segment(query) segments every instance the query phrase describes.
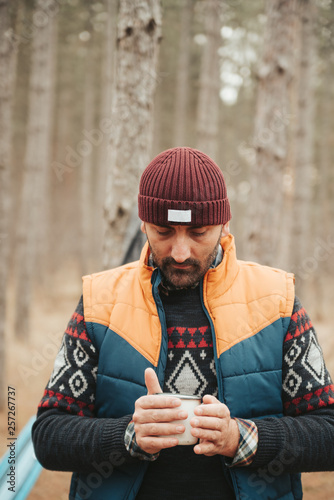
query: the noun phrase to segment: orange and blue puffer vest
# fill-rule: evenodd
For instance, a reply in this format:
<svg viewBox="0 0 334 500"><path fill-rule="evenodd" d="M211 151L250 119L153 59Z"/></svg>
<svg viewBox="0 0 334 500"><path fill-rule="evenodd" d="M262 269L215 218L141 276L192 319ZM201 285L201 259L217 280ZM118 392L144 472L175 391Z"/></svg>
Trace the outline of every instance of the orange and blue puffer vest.
<svg viewBox="0 0 334 500"><path fill-rule="evenodd" d="M232 416L249 419L282 416L282 354L284 338L289 324L294 302L294 275L253 263L238 261L236 257L233 236L229 235L221 240L224 253L222 262L215 268L209 269L200 283L202 306L210 321L213 341L219 400L228 406ZM159 269L148 266L147 261L149 251L146 243L141 254L140 260L112 270L83 277L84 316L90 337L99 354L95 405L98 418L116 418L134 413L135 400L147 393L144 381L144 370L151 366L156 372L162 388L167 358L167 331L164 312L158 289L161 278ZM144 460L131 464L124 464L114 468L110 474L73 474L70 495L70 500L130 500L135 499L148 465ZM223 466L224 473L229 474L238 500L294 500L302 498L300 474L273 474L266 479L246 467L228 469Z"/></svg>

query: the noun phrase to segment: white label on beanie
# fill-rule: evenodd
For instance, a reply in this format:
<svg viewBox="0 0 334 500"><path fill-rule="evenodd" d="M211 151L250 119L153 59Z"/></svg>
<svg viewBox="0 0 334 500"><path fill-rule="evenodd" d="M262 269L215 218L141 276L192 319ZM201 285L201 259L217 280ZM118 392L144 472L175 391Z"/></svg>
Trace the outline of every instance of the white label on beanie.
<svg viewBox="0 0 334 500"><path fill-rule="evenodd" d="M168 209L168 221L173 222L191 222L191 210L176 210Z"/></svg>

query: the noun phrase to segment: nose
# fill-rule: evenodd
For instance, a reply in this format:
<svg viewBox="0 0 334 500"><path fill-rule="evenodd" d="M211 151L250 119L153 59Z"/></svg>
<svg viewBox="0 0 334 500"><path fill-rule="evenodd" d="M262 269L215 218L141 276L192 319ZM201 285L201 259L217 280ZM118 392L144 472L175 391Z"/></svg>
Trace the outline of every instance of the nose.
<svg viewBox="0 0 334 500"><path fill-rule="evenodd" d="M178 263L180 263L180 264L189 258L190 258L191 254L189 243L187 242L187 238L182 235L183 236L177 236L174 241L172 245L171 257Z"/></svg>

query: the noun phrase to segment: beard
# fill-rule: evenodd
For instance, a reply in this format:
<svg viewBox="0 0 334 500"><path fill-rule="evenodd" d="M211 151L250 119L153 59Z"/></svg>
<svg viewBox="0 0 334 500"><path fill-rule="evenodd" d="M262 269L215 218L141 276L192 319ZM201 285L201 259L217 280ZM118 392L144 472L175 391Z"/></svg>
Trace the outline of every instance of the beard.
<svg viewBox="0 0 334 500"><path fill-rule="evenodd" d="M160 269L164 286L171 290L175 290L187 288L195 288L208 270L217 256L218 250L220 244L221 234L214 248L203 261L191 258L187 259L181 264L177 262L171 257L167 257L160 259L154 251L148 239L148 242L154 263ZM179 265L190 266L185 269L174 267Z"/></svg>

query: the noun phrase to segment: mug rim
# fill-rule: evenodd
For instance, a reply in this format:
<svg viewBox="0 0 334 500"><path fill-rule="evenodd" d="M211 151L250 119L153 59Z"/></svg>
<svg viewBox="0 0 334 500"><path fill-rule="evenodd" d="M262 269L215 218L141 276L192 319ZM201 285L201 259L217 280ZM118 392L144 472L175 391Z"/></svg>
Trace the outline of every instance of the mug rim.
<svg viewBox="0 0 334 500"><path fill-rule="evenodd" d="M157 395L171 397L175 397L180 399L191 400L197 400L201 401L203 399L199 396L194 396L181 394L169 393L163 392L161 393L156 393L153 395Z"/></svg>

